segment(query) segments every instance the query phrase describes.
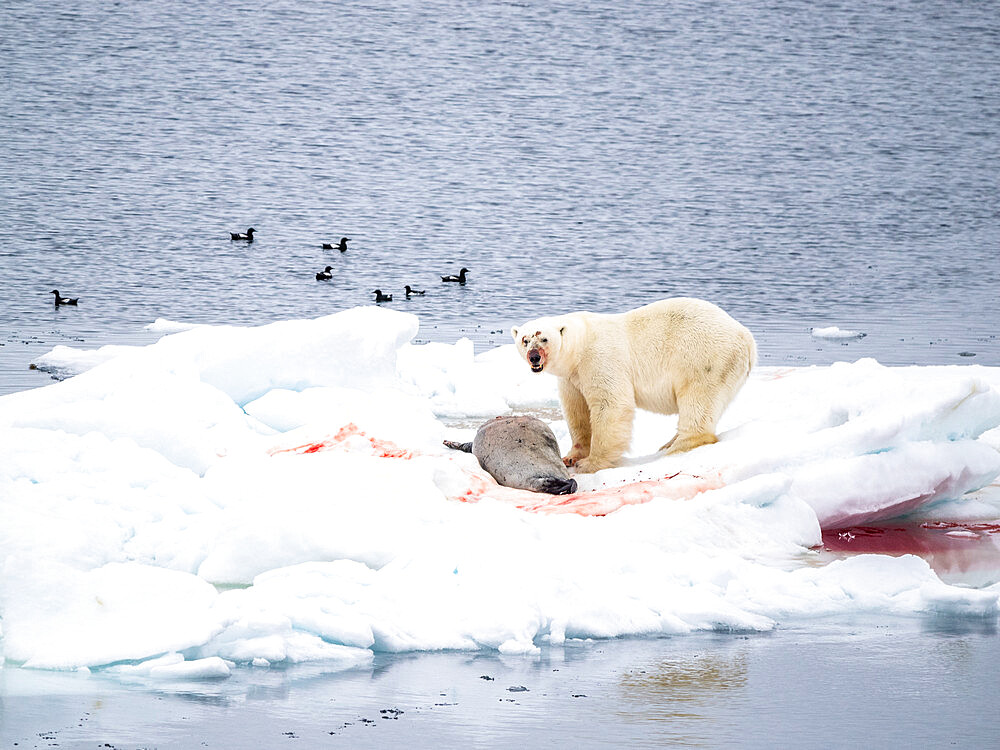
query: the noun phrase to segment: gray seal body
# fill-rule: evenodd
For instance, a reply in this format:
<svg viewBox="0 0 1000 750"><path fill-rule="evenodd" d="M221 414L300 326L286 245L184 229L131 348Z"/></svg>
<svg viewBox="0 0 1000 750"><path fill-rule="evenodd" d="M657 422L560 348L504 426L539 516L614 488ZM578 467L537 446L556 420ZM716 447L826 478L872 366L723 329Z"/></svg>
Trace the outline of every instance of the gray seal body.
<svg viewBox="0 0 1000 750"><path fill-rule="evenodd" d="M552 431L543 421L531 416L499 416L482 425L471 443L444 442L448 447L473 453L481 465L499 484L509 487L553 494L569 494L577 491L577 481L571 478L562 461L558 444Z"/></svg>

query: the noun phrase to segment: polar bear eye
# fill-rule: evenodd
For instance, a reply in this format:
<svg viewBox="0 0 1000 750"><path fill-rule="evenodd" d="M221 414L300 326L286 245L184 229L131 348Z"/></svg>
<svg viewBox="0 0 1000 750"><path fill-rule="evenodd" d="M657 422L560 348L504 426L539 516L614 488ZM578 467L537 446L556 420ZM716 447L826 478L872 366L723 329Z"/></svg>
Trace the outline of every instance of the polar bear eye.
<svg viewBox="0 0 1000 750"><path fill-rule="evenodd" d="M548 340L547 338L543 338L540 340L543 344L548 342Z"/></svg>
<svg viewBox="0 0 1000 750"><path fill-rule="evenodd" d="M522 344L522 345L526 346L528 345L528 341L527 337L523 337L521 342Z"/></svg>

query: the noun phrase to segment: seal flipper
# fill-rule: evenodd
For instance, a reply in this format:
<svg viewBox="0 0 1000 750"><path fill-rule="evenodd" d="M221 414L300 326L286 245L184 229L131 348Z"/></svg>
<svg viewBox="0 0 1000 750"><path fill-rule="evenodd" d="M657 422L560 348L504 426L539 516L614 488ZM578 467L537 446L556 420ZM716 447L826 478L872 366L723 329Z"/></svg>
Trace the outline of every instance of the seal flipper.
<svg viewBox="0 0 1000 750"><path fill-rule="evenodd" d="M534 477L531 481L531 489L535 491L558 495L565 494L572 494L577 492L578 486L576 480L572 478L566 479L556 476L549 475L545 476Z"/></svg>
<svg viewBox="0 0 1000 750"><path fill-rule="evenodd" d="M461 443L453 442L455 441L444 440L443 443L446 446L453 449L462 451L468 453L472 453L472 442Z"/></svg>

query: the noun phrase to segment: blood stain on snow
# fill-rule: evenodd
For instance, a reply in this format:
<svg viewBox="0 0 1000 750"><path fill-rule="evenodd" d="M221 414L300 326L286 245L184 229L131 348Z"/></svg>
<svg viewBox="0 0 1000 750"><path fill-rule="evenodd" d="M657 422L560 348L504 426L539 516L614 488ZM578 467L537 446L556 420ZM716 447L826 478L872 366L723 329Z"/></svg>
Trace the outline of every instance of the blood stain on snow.
<svg viewBox="0 0 1000 750"><path fill-rule="evenodd" d="M767 374L764 378L765 380L770 381L781 380L788 376L797 372L797 368L781 368Z"/></svg>
<svg viewBox="0 0 1000 750"><path fill-rule="evenodd" d="M546 514L574 513L583 516L603 516L629 505L643 504L657 498L688 500L705 491L725 486L720 477L709 478L688 474L677 473L654 480L646 480L598 490L583 491L568 495L554 495L504 487L470 474L470 487L462 494L451 499L473 503L487 498L507 503L527 512Z"/></svg>
<svg viewBox="0 0 1000 750"><path fill-rule="evenodd" d="M370 437L354 423L349 423L339 429L337 433L320 441L307 443L289 448L272 448L267 452L272 456L284 453L291 453L297 455L312 454L332 449L349 450L356 450L360 447L368 448L375 457L410 459L414 456L414 452L401 448L391 441ZM349 446L347 441L352 441Z"/></svg>

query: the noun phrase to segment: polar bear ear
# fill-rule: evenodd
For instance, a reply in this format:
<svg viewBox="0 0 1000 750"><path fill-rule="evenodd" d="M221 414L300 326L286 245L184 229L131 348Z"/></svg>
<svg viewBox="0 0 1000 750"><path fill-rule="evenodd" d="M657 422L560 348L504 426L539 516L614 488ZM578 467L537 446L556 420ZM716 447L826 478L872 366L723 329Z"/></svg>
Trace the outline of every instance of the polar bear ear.
<svg viewBox="0 0 1000 750"><path fill-rule="evenodd" d="M564 335L566 328L566 326L562 326L561 328L560 326L559 332L561 336Z"/></svg>
<svg viewBox="0 0 1000 750"><path fill-rule="evenodd" d="M515 341L517 340L518 335L518 331L517 327L512 327L511 330L511 334Z"/></svg>

